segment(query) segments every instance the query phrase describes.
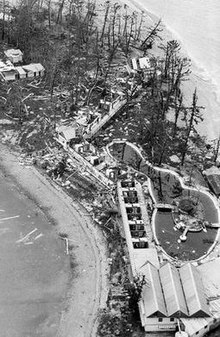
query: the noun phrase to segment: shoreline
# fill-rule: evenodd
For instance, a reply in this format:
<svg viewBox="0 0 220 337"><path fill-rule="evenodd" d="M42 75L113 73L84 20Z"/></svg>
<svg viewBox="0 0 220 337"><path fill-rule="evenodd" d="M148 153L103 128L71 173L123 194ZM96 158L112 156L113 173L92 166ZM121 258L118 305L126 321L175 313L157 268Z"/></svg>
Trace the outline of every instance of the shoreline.
<svg viewBox="0 0 220 337"><path fill-rule="evenodd" d="M177 32L171 27L162 19L162 26L163 30L161 34L162 39L166 41L172 39L176 39L180 43L181 47L181 53L187 57L192 60L191 71L192 71L188 80L183 88L183 92L185 96L185 104L191 104L192 100L192 95L195 88L197 88L198 96L198 104L204 106L203 116L204 120L201 122L197 128L197 132L202 136L207 137L207 140L210 141L218 138L220 135L219 127L220 123L220 103L218 95L219 89L215 80L201 64L195 58L190 56L190 52L185 45L179 33ZM147 3L145 4L138 0L120 0L135 10L142 11L148 16L157 22L160 18L155 12L151 12L147 7Z"/></svg>
<svg viewBox="0 0 220 337"><path fill-rule="evenodd" d="M83 208L80 204L72 200L60 187L43 175L34 167L27 167L19 165L19 153L15 152L6 146L0 143L1 156L1 166L4 174L14 182L23 190L27 197L36 203L47 217L55 223L54 227L57 233L66 233L70 241L72 240L73 249L70 258L73 259L74 267L74 274L70 279L71 285L67 292L64 308L62 312L57 337L76 337L95 336L97 314L99 309L104 307L106 302L108 289L107 276L108 269L105 244L101 232L92 223L91 217Z"/></svg>

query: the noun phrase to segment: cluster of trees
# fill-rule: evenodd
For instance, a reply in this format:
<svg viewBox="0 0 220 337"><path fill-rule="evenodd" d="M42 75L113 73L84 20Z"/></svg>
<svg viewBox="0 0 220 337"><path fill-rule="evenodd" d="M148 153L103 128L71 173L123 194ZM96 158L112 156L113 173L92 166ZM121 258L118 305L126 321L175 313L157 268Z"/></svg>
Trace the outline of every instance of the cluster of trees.
<svg viewBox="0 0 220 337"><path fill-rule="evenodd" d="M153 163L160 165L166 161L168 156L174 153L178 153L180 160L180 164L183 165L185 161L186 155L189 151L191 142L194 138L199 136L196 132L196 125L203 120L202 116L203 106L198 105L198 98L196 88L192 94L191 106L187 106L184 102L182 87L184 81L189 80L190 70L190 60L181 55L180 45L177 41L173 40L160 46L162 53L161 59L155 59L155 69L152 76L147 84L145 95L142 99L138 115L141 116L141 126L140 133L137 140L143 145ZM203 146L206 146L204 141Z"/></svg>
<svg viewBox="0 0 220 337"><path fill-rule="evenodd" d="M2 41L4 40L12 46L20 48L24 53L24 58L26 62L42 62L47 70L46 84L50 87L52 96L54 87L59 84L66 87L72 91L72 98L76 103L80 100L81 90L86 96L86 104L90 100L91 92L98 82L102 81L105 82L111 77L111 67L114 61L121 57L127 58L133 46L141 46L141 33L144 21L144 14L138 14L130 11L126 5L122 7L116 3L112 4L108 1L101 5L96 5L95 1L91 0L63 0L58 3L48 0L21 0L19 4L15 7L10 7L6 0L1 0L3 1L1 5L4 15L0 25ZM158 29L153 27L146 36L145 46L148 40L148 35L152 43L153 37L157 35ZM6 12L12 15L12 20L6 20ZM82 84L87 88L86 93L83 92Z"/></svg>
<svg viewBox="0 0 220 337"><path fill-rule="evenodd" d="M24 62L41 62L47 70L44 84L50 91L52 99L55 86L70 91L70 104L76 104L83 102L88 105L97 95L96 89L101 86L102 88L111 87L117 77L118 65L129 57L134 49L142 51L144 56L160 36L161 27L159 22L145 30L145 36L143 32L145 22L144 13L138 14L127 7L108 1L101 5L97 5L94 0L62 0L57 3L50 0L23 0L15 7L11 7L6 0L1 0L0 4L3 16L0 22L1 38L12 46L20 48L24 53ZM202 120L202 107L197 104L198 99L196 91L192 94L192 106L185 106L181 88L183 81L188 79L190 72L190 61L181 55L179 42L172 40L160 46L162 57L153 59L154 70L148 82L144 81L140 72L135 79L136 83L142 83L145 93L140 105L135 107L138 111L137 118L141 119L141 125L138 140L146 149L152 162L159 164L165 161L168 154L173 153L174 145L176 152L180 154L182 164L184 163L195 128L196 124ZM124 88L127 99L131 98L132 94L128 85ZM167 114L172 111L172 122L167 119ZM7 19L10 13L13 19ZM129 83L129 74L125 82ZM21 93L17 94L21 102ZM144 122L147 115L148 123ZM178 128L181 122L182 127Z"/></svg>

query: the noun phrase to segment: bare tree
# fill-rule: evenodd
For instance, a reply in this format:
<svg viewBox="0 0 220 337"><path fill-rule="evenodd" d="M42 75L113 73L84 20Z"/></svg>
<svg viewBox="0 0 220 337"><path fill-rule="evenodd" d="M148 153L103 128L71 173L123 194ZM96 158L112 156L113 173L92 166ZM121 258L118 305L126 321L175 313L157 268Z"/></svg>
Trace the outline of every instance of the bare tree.
<svg viewBox="0 0 220 337"><path fill-rule="evenodd" d="M201 115L201 111L199 111L205 107L201 106L198 106L197 104L198 98L196 88L193 94L193 96L192 107L187 109L190 110L190 116L189 121L187 126L185 139L183 143L183 149L182 151L181 166L182 164L183 166L188 147L188 144L190 137L191 132L194 130L196 124L197 125L200 121L204 120L203 119Z"/></svg>
<svg viewBox="0 0 220 337"><path fill-rule="evenodd" d="M162 30L161 25L161 18L154 26L149 28L147 36L145 38L141 44L140 49L144 51L144 52L148 51L146 50L153 47L152 46L156 38L157 38L161 39L160 35L159 35Z"/></svg>

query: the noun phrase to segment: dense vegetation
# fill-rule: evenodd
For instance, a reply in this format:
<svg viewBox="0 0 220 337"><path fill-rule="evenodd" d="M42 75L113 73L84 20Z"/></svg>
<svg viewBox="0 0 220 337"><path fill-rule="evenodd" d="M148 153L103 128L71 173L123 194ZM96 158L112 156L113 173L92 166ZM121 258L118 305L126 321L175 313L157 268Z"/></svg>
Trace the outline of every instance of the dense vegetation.
<svg viewBox="0 0 220 337"><path fill-rule="evenodd" d="M156 164L169 163L169 157L173 154L178 155L178 164L183 165L187 158L201 164L201 170L205 167L205 154L211 151L213 155L213 161L216 161L219 148L219 142L207 145L204 139L197 134L195 127L202 119L202 107L197 104L198 100L196 89L192 95L192 106L185 106L183 94L181 88L183 81L188 80L190 73L190 60L181 55L180 47L178 41L160 41L161 25L159 21L153 26L149 26L143 13L132 12L126 5L112 4L107 0L103 5L93 1L65 0L55 3L50 0L44 1L35 0L27 2L22 0L17 7L12 7L5 1L1 4L3 16L1 23L1 31L2 45L19 48L24 52L24 62L39 62L43 64L46 70L46 75L38 89L37 94L47 91L50 95L50 107L54 112L58 106L58 116L65 117L75 111L81 106L96 105L100 98L113 92L122 91L128 100L126 111L122 117L125 122L132 117L138 132L128 134L128 138L142 145L148 154L151 161ZM13 117L19 117L19 121L29 117L23 103L26 96L24 85L21 80L20 83L1 84L1 96L7 100L2 102L5 108L11 112ZM148 55L151 61L152 69L150 76L141 71L134 74L129 74L124 67L128 59L133 55L138 56ZM54 91L67 93L67 97L58 105ZM159 46L160 50L159 58L154 56L154 46ZM13 15L11 20L5 19L8 14Z"/></svg>

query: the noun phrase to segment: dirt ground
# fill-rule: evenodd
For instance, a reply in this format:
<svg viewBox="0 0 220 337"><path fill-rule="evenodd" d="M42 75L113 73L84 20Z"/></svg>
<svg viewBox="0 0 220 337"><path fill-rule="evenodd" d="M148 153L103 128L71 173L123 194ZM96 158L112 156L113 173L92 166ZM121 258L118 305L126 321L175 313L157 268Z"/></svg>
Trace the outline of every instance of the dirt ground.
<svg viewBox="0 0 220 337"><path fill-rule="evenodd" d="M70 262L74 269L73 277L67 294L65 311L63 311L57 337L83 337L96 336L96 332L97 314L99 309L104 307L107 299L108 284L107 280L108 266L106 256L106 250L102 235L94 226L90 216L83 207L66 195L64 191L54 183L42 175L33 167L27 167L19 165L19 153L14 153L5 146L0 144L0 157L2 169L20 185L29 197L35 201L38 205L56 225L57 235L68 235L71 251Z"/></svg>

